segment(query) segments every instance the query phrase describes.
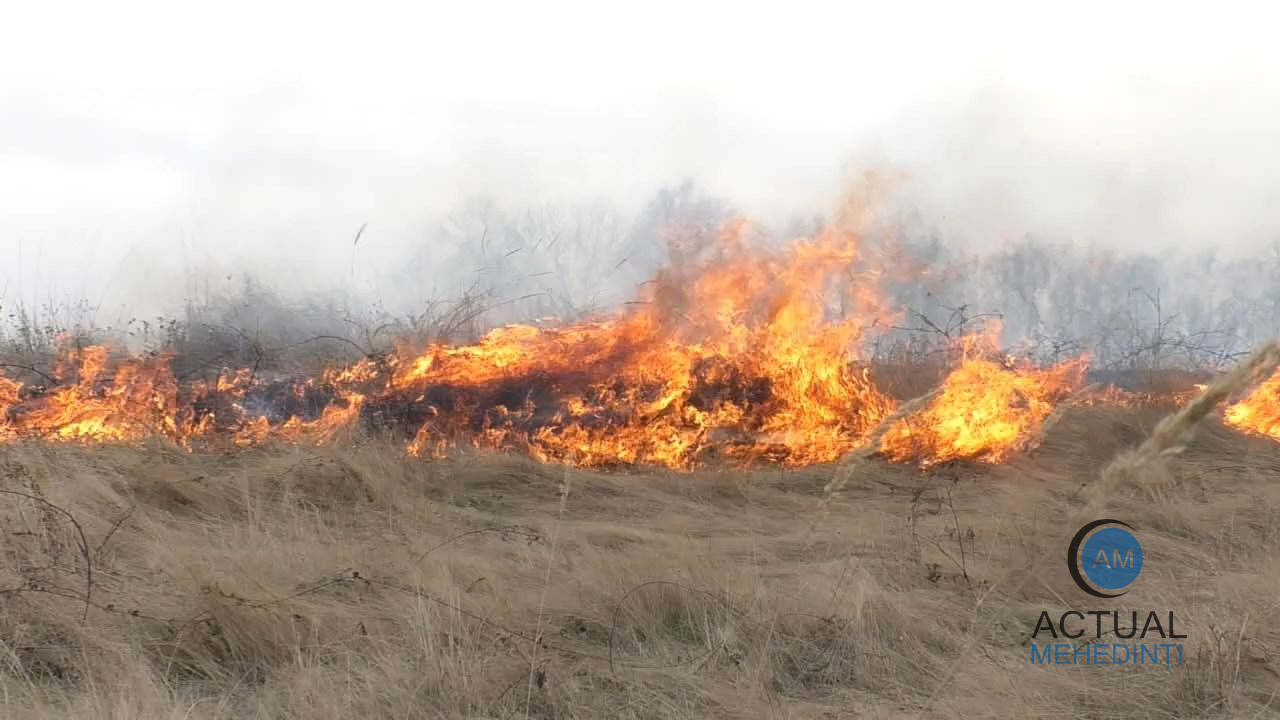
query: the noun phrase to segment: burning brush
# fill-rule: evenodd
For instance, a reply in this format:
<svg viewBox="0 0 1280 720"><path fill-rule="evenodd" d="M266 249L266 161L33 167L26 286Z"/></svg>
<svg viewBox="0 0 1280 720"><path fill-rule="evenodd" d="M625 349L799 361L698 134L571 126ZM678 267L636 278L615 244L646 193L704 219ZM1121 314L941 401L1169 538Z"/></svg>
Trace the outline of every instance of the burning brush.
<svg viewBox="0 0 1280 720"><path fill-rule="evenodd" d="M1002 461L1009 453L1025 447L1037 437L1043 425L1059 405L1081 387L1087 367L1087 356L1043 369L1010 357L998 358L997 343L999 328L995 326L987 332L966 337L962 342L962 358L959 366L950 373L939 388L920 400L922 406L886 424L884 432L868 450L898 462L915 462L924 467L955 459L970 458L993 463Z"/></svg>
<svg viewBox="0 0 1280 720"><path fill-rule="evenodd" d="M996 463L1034 440L1060 404L1081 386L1087 362L1082 358L1043 369L998 355L998 327L958 341L959 362L934 393L901 406L876 385L861 348L869 331L894 316L853 233L829 231L778 250L746 250L743 223L729 225L709 252L685 258L646 285L644 297L615 316L554 328L526 325L500 327L472 345L439 343L299 380L264 380L249 369L225 370L212 379L180 384L165 354L114 361L101 346L70 350L60 359L51 388L27 388L0 375L0 440L128 442L159 436L187 448L197 444L247 446L272 441L321 443L356 423L402 437L409 455L437 456L459 447L517 450L542 460L582 466L650 465L687 469L712 464L747 465L761 461L796 466L836 461L854 451L925 467L961 457Z"/></svg>
<svg viewBox="0 0 1280 720"><path fill-rule="evenodd" d="M1226 424L1248 433L1280 440L1280 372L1264 380L1249 394L1240 401L1226 407L1223 418Z"/></svg>

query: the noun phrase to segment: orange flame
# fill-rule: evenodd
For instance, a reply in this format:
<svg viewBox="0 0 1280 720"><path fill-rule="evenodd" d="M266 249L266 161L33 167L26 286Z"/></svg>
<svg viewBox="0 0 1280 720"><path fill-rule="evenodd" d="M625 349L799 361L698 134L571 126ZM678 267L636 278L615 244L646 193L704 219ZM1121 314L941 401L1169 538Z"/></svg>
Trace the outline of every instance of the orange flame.
<svg viewBox="0 0 1280 720"><path fill-rule="evenodd" d="M212 380L179 384L167 355L120 359L109 368L109 352L100 346L68 351L57 362L58 386L46 392L0 377L0 441L24 438L88 442L132 442L157 435L189 448L194 441L249 446L271 441L323 443L359 421L404 433L409 455L440 456L459 446L521 450L540 460L584 466L645 464L687 469L714 462L743 465L762 460L796 466L833 461L860 446L897 405L874 384L861 350L869 330L894 318L854 234L832 230L776 250L748 250L746 223L730 223L709 251L693 252L674 246L672 264L644 287L642 298L615 315L556 328L527 325L501 326L471 345L434 344L419 352L403 351L298 381L264 380L249 369L225 370ZM928 465L966 456L997 463L1025 442L1082 379L1084 359L1042 370L1010 360L994 361L995 333L963 340L963 358L929 406L894 423L881 440L885 458Z"/></svg>
<svg viewBox="0 0 1280 720"><path fill-rule="evenodd" d="M19 402L23 385L0 375L0 441L13 438L17 431L8 419L9 409Z"/></svg>
<svg viewBox="0 0 1280 720"><path fill-rule="evenodd" d="M255 383L250 369L221 372L213 383L192 382L183 398L170 366L171 357L166 354L118 360L108 379L104 378L109 365L109 350L101 345L68 349L58 357L54 376L68 383L24 401L22 384L0 376L0 441L25 437L56 441L102 442L134 442L150 437L163 437L187 448L193 438L206 437L220 427L229 428L231 440L236 445L252 445L273 437L292 442L311 437L319 441L328 440L337 429L354 421L365 398L351 390L338 390L315 419L305 420L295 415L274 427L266 416L253 416L240 403ZM316 383L308 380L300 387L311 387Z"/></svg>
<svg viewBox="0 0 1280 720"><path fill-rule="evenodd" d="M110 381L100 388L98 381L107 365L108 353L105 347L92 346L70 351L63 356L57 371L58 377L67 377L75 364L78 381L54 391L46 400L19 416L17 425L22 432L56 440L132 441L155 435L177 440L182 437L177 403L178 385L169 368L169 356L124 359L118 364Z"/></svg>
<svg viewBox="0 0 1280 720"><path fill-rule="evenodd" d="M510 398L471 409L465 400L435 404L410 446L411 454L440 454L459 434L476 446L517 446L542 459L582 465L641 463L688 469L714 454L745 462L762 457L797 465L836 459L853 447L894 405L874 385L858 362L857 345L869 321L884 312L872 282L857 276L841 295L849 312L830 320L825 285L859 260L854 237L834 231L793 245L784 253L747 253L742 248L743 224L734 224L721 237L720 256L677 272L660 274L643 302L617 318L554 329L520 326L499 327L474 346L437 346L414 358L398 360L389 386L392 393L416 393L415 403L432 402L423 393L432 388L464 388L478 394L507 394ZM540 398L540 385L556 392L553 398Z"/></svg>
<svg viewBox="0 0 1280 720"><path fill-rule="evenodd" d="M1227 407L1223 417L1226 424L1252 434L1265 436L1280 440L1280 373L1275 373L1242 400Z"/></svg>
<svg viewBox="0 0 1280 720"><path fill-rule="evenodd" d="M938 395L922 410L898 421L885 433L880 452L893 461L915 462L925 466L962 458L971 458L991 463L1000 462L1013 451L1024 446L1059 403L1081 384L1088 358L1081 358L1041 370L1009 358L999 362L988 358L997 332L966 339L963 363L945 379Z"/></svg>

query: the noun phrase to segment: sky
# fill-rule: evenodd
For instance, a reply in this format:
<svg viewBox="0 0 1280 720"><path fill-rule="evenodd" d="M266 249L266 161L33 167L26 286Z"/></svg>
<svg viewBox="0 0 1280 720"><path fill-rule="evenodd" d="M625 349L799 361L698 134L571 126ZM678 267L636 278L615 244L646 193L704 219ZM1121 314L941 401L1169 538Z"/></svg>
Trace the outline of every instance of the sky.
<svg viewBox="0 0 1280 720"><path fill-rule="evenodd" d="M431 250L433 222L470 197L487 196L506 206L595 201L634 211L660 187L688 178L762 223L833 210L856 177L870 168L901 173L911 202L954 243L985 249L1030 233L1128 249L1245 248L1280 238L1280 47L1274 42L1275 12L1262 4L968 2L964 3L660 2L248 3L26 3L6 9L0 49L0 305L75 296L110 305L179 302L192 277L252 272L288 288L323 288L355 275L376 283L415 250ZM350 241L366 222L358 253Z"/></svg>

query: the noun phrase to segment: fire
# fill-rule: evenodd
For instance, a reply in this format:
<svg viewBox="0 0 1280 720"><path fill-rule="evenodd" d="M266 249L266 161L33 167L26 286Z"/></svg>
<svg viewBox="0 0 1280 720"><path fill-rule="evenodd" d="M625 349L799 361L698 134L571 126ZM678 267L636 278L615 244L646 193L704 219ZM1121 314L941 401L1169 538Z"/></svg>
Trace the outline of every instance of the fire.
<svg viewBox="0 0 1280 720"><path fill-rule="evenodd" d="M885 434L880 445L880 453L894 461L918 463L927 466L954 459L972 458L991 463L1000 462L1011 452L1024 446L1058 405L1082 383L1087 359L1081 358L1041 370L1009 358L998 361L990 358L994 334L969 338L965 344L963 361L944 381L939 393L925 408L898 421Z"/></svg>
<svg viewBox="0 0 1280 720"><path fill-rule="evenodd" d="M499 328L473 346L436 346L415 357L397 360L389 395L407 399L407 405L425 410L409 453L437 455L460 439L480 447L516 447L543 459L578 465L649 464L688 469L714 457L745 463L761 458L799 465L834 460L852 448L894 407L892 401L873 386L856 350L871 319L888 316L868 277L856 277L838 293L849 312L832 319L826 289L860 259L854 237L833 231L776 253L744 251L741 225L732 226L721 236L718 255L675 272L662 273L649 287L645 300L618 317L555 329L521 326Z"/></svg>
<svg viewBox="0 0 1280 720"><path fill-rule="evenodd" d="M0 441L11 439L16 431L12 426L8 418L9 408L15 405L19 402L22 388L22 384L0 375Z"/></svg>
<svg viewBox="0 0 1280 720"><path fill-rule="evenodd" d="M350 390L336 390L313 420L294 415L274 426L268 417L253 414L243 403L252 391L263 389L248 369L222 372L212 383L198 381L183 390L171 369L171 356L164 354L119 359L108 376L110 353L105 346L90 346L68 349L59 357L54 377L65 384L29 398L23 398L24 385L0 376L0 440L32 438L54 441L103 442L133 442L152 437L164 438L186 448L193 439L208 439L225 429L234 445L253 445L273 437L292 442L310 438L325 441L335 430L356 420L364 397ZM291 395L303 395L318 384L312 379L290 387ZM340 374L325 374L324 382L336 381Z"/></svg>
<svg viewBox="0 0 1280 720"><path fill-rule="evenodd" d="M928 405L881 428L898 404L875 385L863 352L874 329L891 324L896 314L880 290L880 276L853 233L834 229L777 249L749 247L750 226L740 222L728 225L714 244L695 250L673 246L671 264L643 287L641 298L614 314L557 327L527 324L498 327L473 344L437 343L416 351L406 349L302 379L263 378L248 368L223 370L211 379L180 383L166 354L115 360L103 346L68 350L57 364L54 388L30 388L0 376L0 440L34 439L86 442L133 442L159 436L180 445L251 446L271 441L324 443L356 424L401 437L410 456L440 456L460 447L515 450L545 461L579 466L652 465L683 470L711 464L747 465L758 462L803 465L835 461L882 432L880 451L888 460L929 465L967 456L996 463L1024 444L1083 379L1084 359L1042 369L995 355L995 333L965 339L962 358Z"/></svg>
<svg viewBox="0 0 1280 720"><path fill-rule="evenodd" d="M181 437L177 399L178 385L169 368L169 358L165 356L126 359L118 364L110 380L100 387L99 379L107 365L108 350L100 345L71 350L63 356L56 371L58 378L76 377L75 382L56 390L41 403L23 411L9 421L11 429L26 434L32 434L52 440L132 441L155 435L177 440Z"/></svg>
<svg viewBox="0 0 1280 720"><path fill-rule="evenodd" d="M247 369L225 370L214 379L178 386L166 356L122 360L107 374L108 351L98 346L69 352L60 364L59 387L23 398L21 385L0 385L5 438L128 442L154 435L185 445L197 440L247 446L271 440L323 442L364 417L373 426L409 430L408 453L434 456L459 446L516 449L544 460L587 466L646 464L685 469L714 461L745 464L761 460L797 465L835 460L856 446L895 406L873 383L860 350L869 328L892 317L852 233L832 230L776 250L748 248L750 226L738 221L727 226L710 249L673 246L674 262L645 287L642 297L617 314L561 327L514 325L495 329L476 344L435 344L420 352L401 351L379 362L368 360L303 381L266 381Z"/></svg>
<svg viewBox="0 0 1280 720"><path fill-rule="evenodd" d="M1263 435L1280 441L1280 372L1266 380L1245 398L1238 402L1227 407L1224 412L1224 420L1226 424L1252 434Z"/></svg>

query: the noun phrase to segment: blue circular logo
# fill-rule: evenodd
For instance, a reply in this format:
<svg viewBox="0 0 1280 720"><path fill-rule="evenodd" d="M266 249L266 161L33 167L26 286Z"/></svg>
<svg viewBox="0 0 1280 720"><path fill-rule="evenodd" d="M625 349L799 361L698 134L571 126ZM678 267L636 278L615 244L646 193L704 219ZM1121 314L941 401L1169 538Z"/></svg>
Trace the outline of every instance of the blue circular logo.
<svg viewBox="0 0 1280 720"><path fill-rule="evenodd" d="M1140 544L1126 523L1112 519L1102 519L1087 524L1076 533L1068 548L1068 566L1072 576L1079 587L1088 594L1102 598L1112 598L1120 596L1124 592L1106 593L1125 588L1135 581L1143 565L1143 552Z"/></svg>
<svg viewBox="0 0 1280 720"><path fill-rule="evenodd" d="M1110 590L1122 589L1130 584L1138 577L1143 561L1143 551L1135 536L1127 530L1119 527L1107 527L1091 535L1084 543L1081 560L1082 569L1086 577L1097 586Z"/></svg>

